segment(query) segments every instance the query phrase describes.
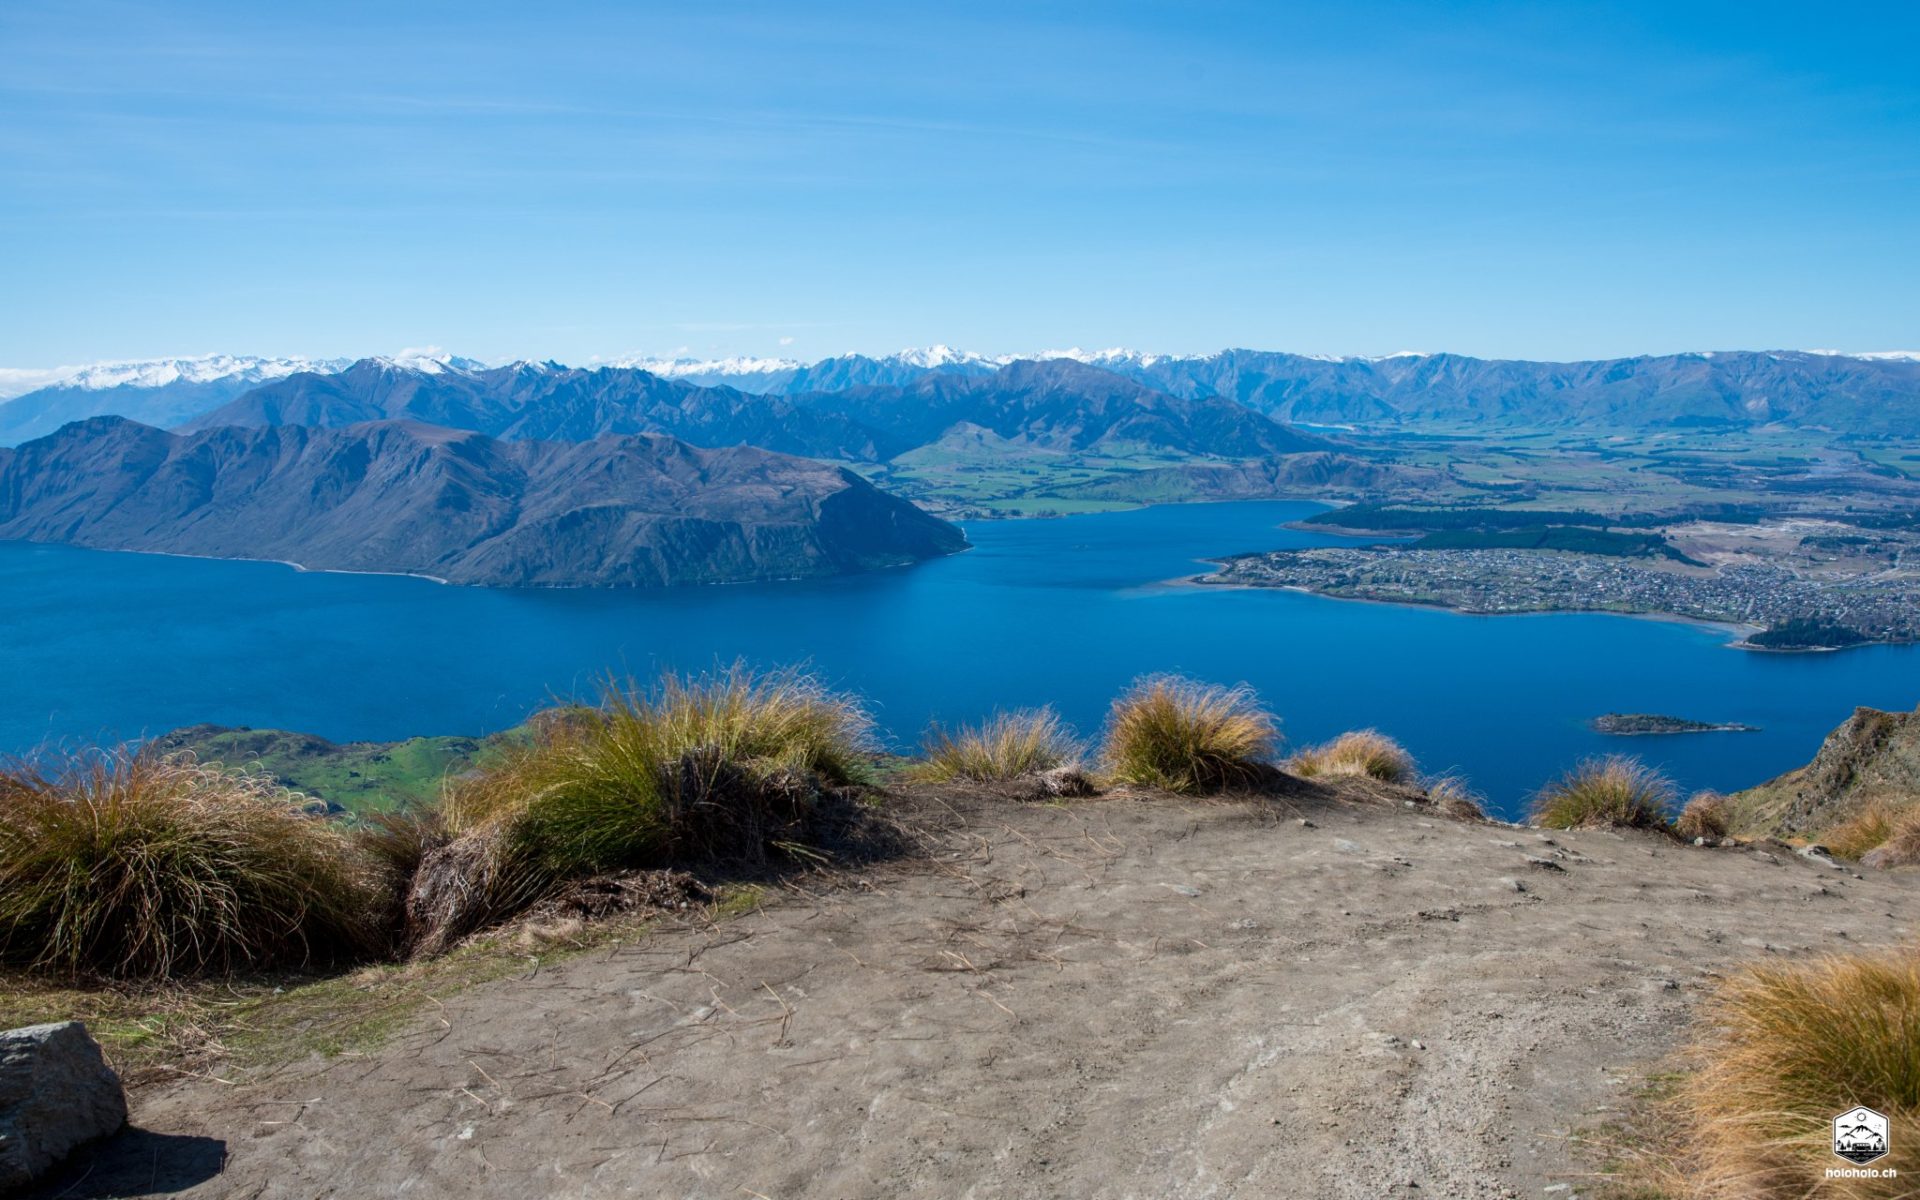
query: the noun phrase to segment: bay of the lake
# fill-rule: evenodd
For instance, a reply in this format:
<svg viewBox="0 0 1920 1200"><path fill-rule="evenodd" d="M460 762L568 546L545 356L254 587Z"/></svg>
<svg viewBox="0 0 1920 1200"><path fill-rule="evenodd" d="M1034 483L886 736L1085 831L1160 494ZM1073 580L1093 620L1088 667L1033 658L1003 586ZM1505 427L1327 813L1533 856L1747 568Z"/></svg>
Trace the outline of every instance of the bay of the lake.
<svg viewBox="0 0 1920 1200"><path fill-rule="evenodd" d="M1371 725L1405 742L1429 773L1458 772L1509 816L1539 784L1589 754L1630 751L1667 770L1683 788L1737 789L1803 763L1856 705L1907 710L1920 700L1920 648L1872 647L1828 654L1765 654L1730 649L1728 630L1686 623L1589 614L1477 617L1414 607L1345 602L1286 591L1185 585L1212 555L1341 541L1280 526L1319 507L1293 501L1170 506L1061 519L969 523L970 552L910 568L821 581L644 592L466 589L405 577L299 572L284 566L0 543L0 751L124 739L198 722L295 729L337 740L498 731L554 698L588 695L608 672L645 677L663 669L700 670L741 658L760 667L804 663L868 700L889 743L910 747L930 721L974 721L995 709L1051 703L1084 733L1097 733L1109 700L1141 673L1168 671L1255 686L1295 745ZM1587 721L1610 710L1759 725L1761 732L1614 738L1590 732Z"/></svg>

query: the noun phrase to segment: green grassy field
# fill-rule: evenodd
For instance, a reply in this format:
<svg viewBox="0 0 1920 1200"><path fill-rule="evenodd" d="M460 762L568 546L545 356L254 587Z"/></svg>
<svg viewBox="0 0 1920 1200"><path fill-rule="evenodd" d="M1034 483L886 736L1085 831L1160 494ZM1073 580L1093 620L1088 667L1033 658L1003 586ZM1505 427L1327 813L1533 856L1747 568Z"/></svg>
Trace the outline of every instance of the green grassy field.
<svg viewBox="0 0 1920 1200"><path fill-rule="evenodd" d="M1611 516L1725 506L1764 506L1773 511L1824 511L1920 503L1920 441L1856 441L1814 429L1672 429L1625 433L1518 428L1490 436L1485 428L1440 428L1413 433L1394 430L1336 431L1358 457L1416 471L1418 483L1380 488L1381 498L1404 504L1589 511ZM1201 494L1178 467L1219 466L1224 461L1122 446L1094 452L1061 452L978 435L946 439L884 463L857 466L869 480L946 516L959 518L1054 516L1223 497ZM1333 487L1288 489L1284 495L1343 500L1352 492Z"/></svg>
<svg viewBox="0 0 1920 1200"><path fill-rule="evenodd" d="M470 770L515 733L483 738L450 736L413 738L393 743L334 743L316 737L276 730L232 729L200 725L159 739L166 752L190 752L201 761L269 775L285 786L351 812L388 811L422 803L437 797L446 776Z"/></svg>

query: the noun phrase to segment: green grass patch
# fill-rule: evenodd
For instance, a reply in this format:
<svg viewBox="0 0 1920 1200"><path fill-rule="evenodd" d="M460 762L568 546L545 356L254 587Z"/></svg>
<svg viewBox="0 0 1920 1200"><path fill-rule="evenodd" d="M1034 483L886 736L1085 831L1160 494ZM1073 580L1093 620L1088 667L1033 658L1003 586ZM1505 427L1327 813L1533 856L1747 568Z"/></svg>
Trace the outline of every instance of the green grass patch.
<svg viewBox="0 0 1920 1200"><path fill-rule="evenodd" d="M527 737L523 728L484 738L448 736L411 738L396 742L332 742L315 736L285 731L193 726L157 738L155 747L165 753L190 752L198 761L269 776L284 786L326 802L331 807L355 813L390 811L436 802L447 778L474 769L498 755L508 745Z"/></svg>

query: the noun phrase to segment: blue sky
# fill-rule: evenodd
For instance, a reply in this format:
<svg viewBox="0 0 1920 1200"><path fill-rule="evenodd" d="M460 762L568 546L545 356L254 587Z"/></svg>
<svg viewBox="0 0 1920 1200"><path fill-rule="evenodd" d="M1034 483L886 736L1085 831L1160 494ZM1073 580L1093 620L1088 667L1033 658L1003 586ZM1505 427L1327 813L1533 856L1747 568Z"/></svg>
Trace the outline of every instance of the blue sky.
<svg viewBox="0 0 1920 1200"><path fill-rule="evenodd" d="M1920 349L1920 6L1909 4L1016 4L684 3L232 4L7 1L0 9L0 366L216 351L350 355L432 344L480 357L751 353L811 357L943 342L987 352L1113 345L1187 352L1233 345L1339 354L1417 349L1556 359L1709 348Z"/></svg>

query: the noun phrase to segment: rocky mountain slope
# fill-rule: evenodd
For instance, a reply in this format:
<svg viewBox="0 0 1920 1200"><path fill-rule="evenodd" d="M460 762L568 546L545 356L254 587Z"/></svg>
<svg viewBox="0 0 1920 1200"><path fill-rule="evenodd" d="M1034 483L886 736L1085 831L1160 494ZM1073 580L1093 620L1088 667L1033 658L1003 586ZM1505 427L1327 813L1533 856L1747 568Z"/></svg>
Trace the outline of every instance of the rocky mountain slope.
<svg viewBox="0 0 1920 1200"><path fill-rule="evenodd" d="M182 436L110 416L68 426L57 434L0 454L0 539L59 542L97 548L284 560L317 569L418 573L468 585L653 586L818 576L907 563L959 550L966 544L959 530L839 468L747 447L708 451L659 435L609 436L581 442L510 441L410 422L377 422L328 431L291 426L260 429L223 428Z"/></svg>
<svg viewBox="0 0 1920 1200"><path fill-rule="evenodd" d="M1894 811L1920 808L1920 712L1890 712L1862 706L1829 735L1809 764L1731 797L1736 808L1738 829L1808 838L1846 822L1877 805Z"/></svg>

